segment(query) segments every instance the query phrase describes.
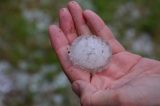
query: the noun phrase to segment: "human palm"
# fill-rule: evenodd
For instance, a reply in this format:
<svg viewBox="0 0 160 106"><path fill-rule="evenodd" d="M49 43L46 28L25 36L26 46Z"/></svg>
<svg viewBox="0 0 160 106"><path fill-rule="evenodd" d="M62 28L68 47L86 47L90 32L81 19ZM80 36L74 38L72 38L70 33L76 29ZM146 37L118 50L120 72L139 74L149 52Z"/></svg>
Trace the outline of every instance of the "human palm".
<svg viewBox="0 0 160 106"><path fill-rule="evenodd" d="M84 106L108 106L112 105L133 106L160 105L160 63L159 61L144 58L138 55L127 52L119 42L115 38L110 30L100 18L100 17L90 10L82 11L81 7L77 3L73 1L68 4L68 8L61 9L59 13L60 27L53 25L49 27L50 38L52 45L56 52L64 69L65 73L72 84L73 89L78 96L79 96L81 100L81 104ZM112 49L112 58L109 67L100 72L93 74L74 67L68 58L68 49L73 40L77 37L81 35L85 35L86 34L94 34L102 38L108 42Z"/></svg>

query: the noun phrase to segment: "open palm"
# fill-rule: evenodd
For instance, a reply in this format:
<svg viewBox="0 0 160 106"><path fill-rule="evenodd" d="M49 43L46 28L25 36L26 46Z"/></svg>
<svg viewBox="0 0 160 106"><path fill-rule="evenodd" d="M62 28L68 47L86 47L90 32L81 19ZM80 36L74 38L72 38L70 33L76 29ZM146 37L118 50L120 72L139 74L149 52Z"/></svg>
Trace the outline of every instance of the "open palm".
<svg viewBox="0 0 160 106"><path fill-rule="evenodd" d="M110 30L101 19L100 17L90 10L82 11L81 7L75 1L70 1L67 8L62 8L59 13L60 27L52 24L49 28L50 38L52 45L56 52L64 69L64 71L71 83L75 92L80 98L82 106L107 106L111 105L133 106L160 105L160 62L155 60L147 59L135 54L133 54L125 50L121 44L117 41ZM108 42L112 49L112 58L108 68L103 70L102 72L98 72L92 75L91 73L84 71L73 66L68 58L68 49L73 40L77 37L85 34L94 34L102 38Z"/></svg>

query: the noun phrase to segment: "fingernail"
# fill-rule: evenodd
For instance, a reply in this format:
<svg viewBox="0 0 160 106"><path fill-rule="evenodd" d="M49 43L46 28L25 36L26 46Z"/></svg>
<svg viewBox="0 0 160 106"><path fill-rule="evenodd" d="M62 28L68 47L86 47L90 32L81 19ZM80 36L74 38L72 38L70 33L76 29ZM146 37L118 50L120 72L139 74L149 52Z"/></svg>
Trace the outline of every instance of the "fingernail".
<svg viewBox="0 0 160 106"><path fill-rule="evenodd" d="M75 1L70 1L69 5L70 4L77 4L75 5L79 4Z"/></svg>
<svg viewBox="0 0 160 106"><path fill-rule="evenodd" d="M63 12L67 10L66 8L59 9L61 10L59 11Z"/></svg>
<svg viewBox="0 0 160 106"><path fill-rule="evenodd" d="M75 93L79 96L80 96L79 85L79 84L75 82L74 84L73 82L72 88Z"/></svg>

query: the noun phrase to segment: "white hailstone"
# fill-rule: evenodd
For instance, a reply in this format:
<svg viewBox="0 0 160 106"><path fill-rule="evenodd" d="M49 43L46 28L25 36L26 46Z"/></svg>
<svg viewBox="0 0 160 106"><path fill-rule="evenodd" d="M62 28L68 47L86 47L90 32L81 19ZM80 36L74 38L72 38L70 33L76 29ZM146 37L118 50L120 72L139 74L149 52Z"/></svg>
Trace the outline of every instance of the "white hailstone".
<svg viewBox="0 0 160 106"><path fill-rule="evenodd" d="M108 66L112 53L111 49L107 42L106 42L102 39L101 38L94 35L81 35L81 36L75 39L71 45L69 52L69 57L73 65L85 70L89 71L90 72L94 73L98 71L103 71L101 70Z"/></svg>

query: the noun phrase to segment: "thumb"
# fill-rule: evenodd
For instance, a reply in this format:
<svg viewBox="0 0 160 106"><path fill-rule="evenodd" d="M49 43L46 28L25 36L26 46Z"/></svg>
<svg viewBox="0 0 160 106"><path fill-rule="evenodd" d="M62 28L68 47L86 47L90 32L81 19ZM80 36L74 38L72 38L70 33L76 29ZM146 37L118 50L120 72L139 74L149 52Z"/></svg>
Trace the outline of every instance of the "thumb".
<svg viewBox="0 0 160 106"><path fill-rule="evenodd" d="M80 80L76 80L78 81L74 81L72 85L72 88L75 93L80 97L82 96L82 94L86 93L90 93L90 94L94 92L95 92L95 88L88 82Z"/></svg>
<svg viewBox="0 0 160 106"><path fill-rule="evenodd" d="M92 100L92 104L96 105L94 106L100 106L98 105L103 106L120 106L121 104L120 100L119 96L120 98L118 91L116 90L108 90L110 89L106 90L98 91L93 95Z"/></svg>
<svg viewBox="0 0 160 106"><path fill-rule="evenodd" d="M91 105L92 99L91 101L92 96L94 93L95 91L96 93L96 89L88 82L83 81L81 80L77 80L79 81L75 81L72 85L73 91L80 97L80 101L82 106L91 106Z"/></svg>
<svg viewBox="0 0 160 106"><path fill-rule="evenodd" d="M81 99L81 104L84 106L119 106L121 104L119 100L119 94L117 90L105 89L107 90L96 90L96 88L88 82L82 81L83 80L79 80L74 82L73 82L72 86L73 90Z"/></svg>

